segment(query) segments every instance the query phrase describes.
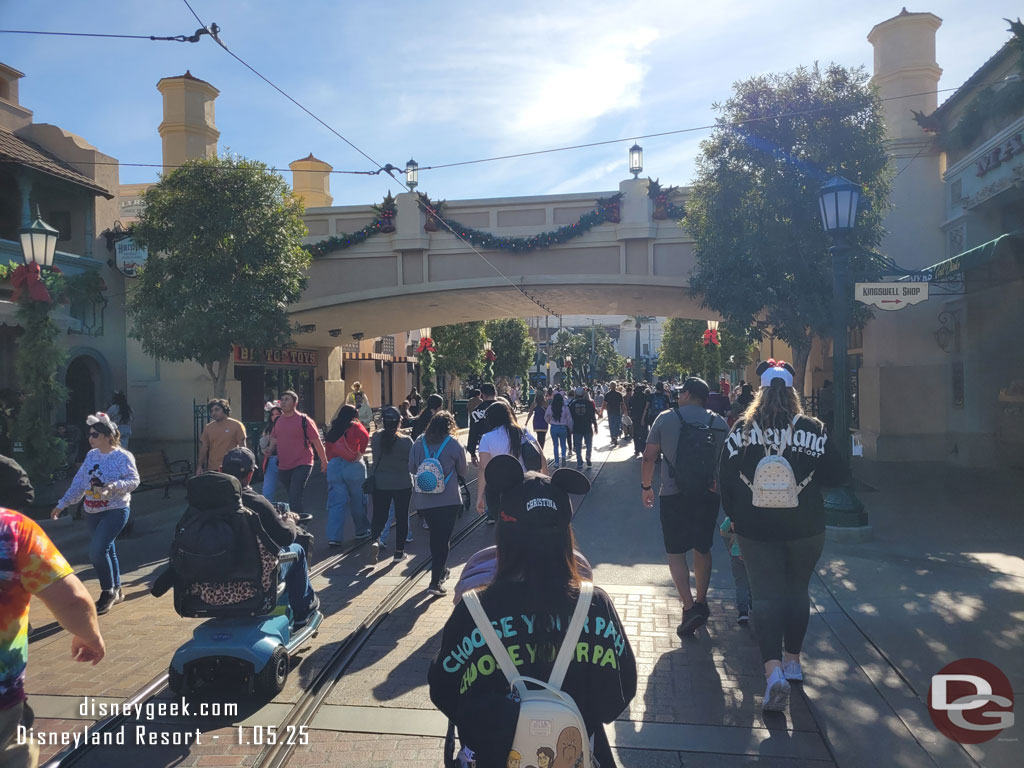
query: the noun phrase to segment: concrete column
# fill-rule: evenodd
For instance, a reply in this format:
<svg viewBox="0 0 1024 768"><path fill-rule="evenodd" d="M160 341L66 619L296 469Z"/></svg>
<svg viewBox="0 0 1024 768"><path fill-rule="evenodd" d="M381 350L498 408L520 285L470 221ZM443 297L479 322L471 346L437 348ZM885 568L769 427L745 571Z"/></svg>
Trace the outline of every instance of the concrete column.
<svg viewBox="0 0 1024 768"><path fill-rule="evenodd" d="M96 201L94 197L90 195L86 200L84 216L84 235L83 256L91 259L94 255L95 227L95 209Z"/></svg>
<svg viewBox="0 0 1024 768"><path fill-rule="evenodd" d="M31 177L24 173L20 173L15 176L21 197L22 219L22 226L26 227L30 225L32 221L31 200L32 181Z"/></svg>
<svg viewBox="0 0 1024 768"><path fill-rule="evenodd" d="M619 189L623 196L620 205L620 223L616 225L616 236L618 240L641 238L647 239L656 237L656 227L652 218L653 210L653 203L648 196L649 181L645 179L630 179L620 182Z"/></svg>
<svg viewBox="0 0 1024 768"><path fill-rule="evenodd" d="M392 241L395 252L406 251L425 250L429 248L429 234L424 231L425 215L419 208L417 196L414 192L404 192L397 195L395 199L397 212L395 222L396 229Z"/></svg>
<svg viewBox="0 0 1024 768"><path fill-rule="evenodd" d="M318 423L325 424L332 418L344 402L345 394L345 381L340 378L342 362L342 347L319 347L318 352L318 361L315 373L315 382L316 404L314 418Z"/></svg>
<svg viewBox="0 0 1024 768"><path fill-rule="evenodd" d="M334 169L329 164L314 157L311 152L307 157L291 162L289 166L293 173L292 188L294 193L301 198L307 208L332 206L333 198L330 193L330 172Z"/></svg>

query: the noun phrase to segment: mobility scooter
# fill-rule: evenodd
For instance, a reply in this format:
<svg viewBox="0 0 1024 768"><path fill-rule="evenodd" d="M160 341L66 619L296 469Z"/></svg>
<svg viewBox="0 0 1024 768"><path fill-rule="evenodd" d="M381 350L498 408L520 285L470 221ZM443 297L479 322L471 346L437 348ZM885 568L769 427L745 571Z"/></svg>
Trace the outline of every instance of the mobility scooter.
<svg viewBox="0 0 1024 768"><path fill-rule="evenodd" d="M163 594L169 581L173 586L175 611L184 618L208 618L193 631L193 637L176 651L169 666L169 688L176 694L198 693L205 687L226 676L237 677L251 693L272 696L283 690L290 668L290 658L311 638L316 636L324 616L315 608L302 626L296 624L285 589L284 575L299 557L293 552L281 551L261 526L257 515L243 508L238 479L221 473L210 473L191 479L188 484L189 507L176 529L168 573L162 577L164 590L154 587L153 594Z"/></svg>

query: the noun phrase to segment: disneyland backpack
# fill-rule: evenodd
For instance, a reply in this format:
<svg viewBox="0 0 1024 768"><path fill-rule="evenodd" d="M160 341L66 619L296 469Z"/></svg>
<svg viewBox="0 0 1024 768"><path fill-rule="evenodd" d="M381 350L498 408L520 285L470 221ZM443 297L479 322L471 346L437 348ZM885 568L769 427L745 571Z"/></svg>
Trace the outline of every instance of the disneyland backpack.
<svg viewBox="0 0 1024 768"><path fill-rule="evenodd" d="M423 443L425 457L416 470L413 481L414 488L417 492L427 494L439 494L444 492L446 485L451 479L451 473L446 479L439 458L445 447L451 438L448 435L432 455L425 439L421 435L420 439Z"/></svg>
<svg viewBox="0 0 1024 768"><path fill-rule="evenodd" d="M801 483L797 483L793 469L789 461L782 455L792 438L792 433L798 417L794 416L792 424L788 427L777 445L770 444L764 440L766 454L757 464L752 482L740 472L741 480L751 489L753 506L761 508L797 508L799 504L799 493L812 481L813 470Z"/></svg>

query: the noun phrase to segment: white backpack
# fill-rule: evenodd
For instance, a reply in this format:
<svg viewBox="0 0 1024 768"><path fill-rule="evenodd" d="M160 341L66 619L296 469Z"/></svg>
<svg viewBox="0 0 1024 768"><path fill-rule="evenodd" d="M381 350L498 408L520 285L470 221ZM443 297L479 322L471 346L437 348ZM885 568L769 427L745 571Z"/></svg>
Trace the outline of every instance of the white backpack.
<svg viewBox="0 0 1024 768"><path fill-rule="evenodd" d="M761 441L765 449L765 455L757 464L752 482L740 472L741 479L752 491L752 505L761 508L797 508L799 493L811 482L814 470L801 482L797 484L791 464L782 454L792 441L793 431L798 417L794 417L778 444L770 444L764 434L755 423L754 427L760 434Z"/></svg>
<svg viewBox="0 0 1024 768"><path fill-rule="evenodd" d="M451 479L451 473L446 479L439 458L450 439L449 435L440 445L435 453L431 454L425 438L421 436L425 457L418 467L413 479L414 489L418 492L426 494L439 494L444 492L446 485Z"/></svg>
<svg viewBox="0 0 1024 768"><path fill-rule="evenodd" d="M578 600L570 623L556 658L549 680L545 682L520 675L482 607L475 591L467 591L462 597L492 655L499 665L511 688L520 701L520 709L512 749L520 755L524 765L528 762L532 763L539 750L549 751L552 755L560 757L574 768L592 768L591 745L583 718L572 698L560 689L569 666L575 655L577 643L588 615L593 589L592 582L582 581ZM539 690L530 690L526 684L534 685Z"/></svg>

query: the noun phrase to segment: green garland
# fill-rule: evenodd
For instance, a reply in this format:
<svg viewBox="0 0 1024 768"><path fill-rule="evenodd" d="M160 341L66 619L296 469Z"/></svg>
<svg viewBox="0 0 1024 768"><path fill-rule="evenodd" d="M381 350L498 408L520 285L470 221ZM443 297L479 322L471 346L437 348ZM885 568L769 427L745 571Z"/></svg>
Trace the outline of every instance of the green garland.
<svg viewBox="0 0 1024 768"><path fill-rule="evenodd" d="M423 396L427 396L436 393L436 374L434 358L434 354L428 350L421 351L418 357L420 365L420 389Z"/></svg>
<svg viewBox="0 0 1024 768"><path fill-rule="evenodd" d="M672 202L672 198L678 193L679 188L675 186L661 187L659 180L648 178L649 183L648 190L648 197L654 201L655 207L655 219L663 219L681 220L685 218L685 208L681 205L677 205ZM658 216L656 211L659 207L665 212L665 217Z"/></svg>
<svg viewBox="0 0 1024 768"><path fill-rule="evenodd" d="M615 223L619 221L622 193L617 193L611 197L598 199L594 210L582 215L578 221L552 231L524 237L499 237L488 232L467 227L456 220L441 217L443 222L459 235L478 248L519 252L527 252L564 243L582 235L594 227L606 222ZM330 237L322 241L303 247L316 258L357 245L380 233L392 231L395 208L394 200L389 193L383 204L373 206L376 217L372 222L356 232ZM435 204L435 210L445 204Z"/></svg>

